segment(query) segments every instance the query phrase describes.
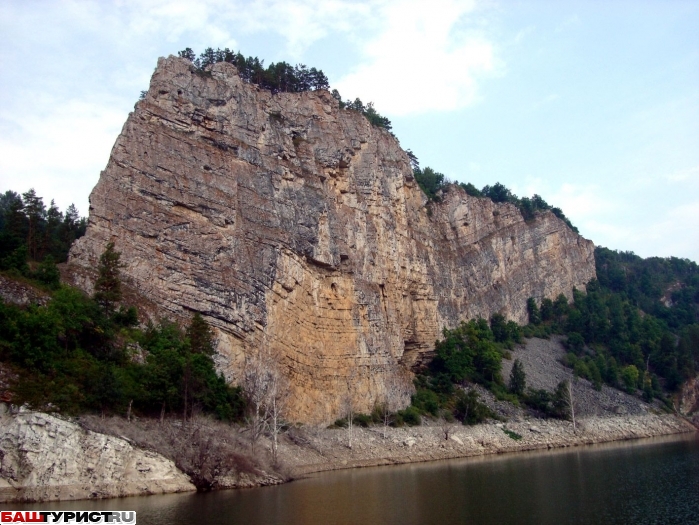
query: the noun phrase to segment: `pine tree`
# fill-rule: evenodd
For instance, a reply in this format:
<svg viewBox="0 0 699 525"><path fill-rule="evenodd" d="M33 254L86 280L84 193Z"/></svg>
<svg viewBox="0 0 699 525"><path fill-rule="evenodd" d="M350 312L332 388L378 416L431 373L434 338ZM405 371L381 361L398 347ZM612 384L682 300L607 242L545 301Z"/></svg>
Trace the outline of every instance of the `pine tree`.
<svg viewBox="0 0 699 525"><path fill-rule="evenodd" d="M541 316L539 308L534 298L530 297L527 301L527 308L530 325L531 324L537 325L541 323Z"/></svg>
<svg viewBox="0 0 699 525"><path fill-rule="evenodd" d="M42 198L38 196L33 188L23 194L24 207L24 211L28 220L28 227L27 244L31 260L38 260L42 249L42 231L45 225L46 213L46 209Z"/></svg>
<svg viewBox="0 0 699 525"><path fill-rule="evenodd" d="M210 356L214 354L213 335L211 329L208 324L198 312L194 314L194 315L187 330L187 335L189 339L191 352L198 354L202 354Z"/></svg>
<svg viewBox="0 0 699 525"><path fill-rule="evenodd" d="M110 316L114 313L115 305L122 299L121 282L119 272L123 266L120 262L120 253L114 249L114 243L110 242L101 256L98 268L98 277L95 283L93 299L101 305L106 315Z"/></svg>

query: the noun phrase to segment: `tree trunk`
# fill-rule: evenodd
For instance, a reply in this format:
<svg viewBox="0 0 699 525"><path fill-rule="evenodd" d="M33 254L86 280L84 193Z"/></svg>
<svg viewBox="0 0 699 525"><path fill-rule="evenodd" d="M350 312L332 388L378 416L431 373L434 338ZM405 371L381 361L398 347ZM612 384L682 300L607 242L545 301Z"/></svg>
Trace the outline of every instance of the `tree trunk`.
<svg viewBox="0 0 699 525"><path fill-rule="evenodd" d="M573 421L574 432L576 432L576 421L575 417L574 400L573 395L572 382L568 382L568 389L569 401L571 413L572 423Z"/></svg>

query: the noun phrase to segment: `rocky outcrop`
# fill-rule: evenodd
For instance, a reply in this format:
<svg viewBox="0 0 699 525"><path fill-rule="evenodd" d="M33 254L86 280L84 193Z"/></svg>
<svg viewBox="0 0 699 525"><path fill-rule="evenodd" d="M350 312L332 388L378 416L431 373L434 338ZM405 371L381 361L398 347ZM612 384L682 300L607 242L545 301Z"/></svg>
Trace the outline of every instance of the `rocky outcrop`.
<svg viewBox="0 0 699 525"><path fill-rule="evenodd" d="M469 196L456 187L447 191L440 203L429 203L413 178L408 157L390 132L371 126L360 113L341 109L328 91L273 94L242 81L233 66L221 62L202 74L183 58L160 59L146 97L137 103L113 149L109 162L92 194L88 232L72 246L70 262L85 268L94 268L108 241L114 240L134 286L159 307L159 315L186 318L194 311L202 313L218 333L218 364L232 382L238 380L245 358L266 347L272 351L292 381L293 420L326 422L338 416L341 399L351 383L357 409L368 411L403 369L419 364L431 350L443 327L452 327L462 320L499 312L520 323L526 320L526 299L569 295L595 275L592 243L577 235L550 212L526 222L516 207Z"/></svg>
<svg viewBox="0 0 699 525"><path fill-rule="evenodd" d="M175 467L174 463L158 454L136 448L126 440L85 430L77 425L50 415L36 412L22 412L14 417L7 414L0 415L0 503L19 501L42 501L116 497L190 491L196 490L188 478Z"/></svg>
<svg viewBox="0 0 699 525"><path fill-rule="evenodd" d="M699 375L693 378L688 380L683 384L677 397L679 413L689 418L698 429L699 427Z"/></svg>
<svg viewBox="0 0 699 525"><path fill-rule="evenodd" d="M31 304L44 305L48 303L50 297L48 293L37 288L28 283L23 282L21 279L12 279L0 274L0 298L6 303L24 306Z"/></svg>

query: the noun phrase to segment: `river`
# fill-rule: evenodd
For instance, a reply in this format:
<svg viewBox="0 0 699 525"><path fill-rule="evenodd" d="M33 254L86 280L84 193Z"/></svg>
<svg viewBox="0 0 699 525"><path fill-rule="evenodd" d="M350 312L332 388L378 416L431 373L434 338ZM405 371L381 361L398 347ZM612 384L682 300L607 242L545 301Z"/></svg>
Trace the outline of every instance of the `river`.
<svg viewBox="0 0 699 525"><path fill-rule="evenodd" d="M696 433L677 437L653 439L542 452L522 453L399 466L349 470L320 474L281 486L209 493L125 498L116 500L86 501L7 506L7 510L136 510L138 523L142 525L304 524L483 524L625 524L699 524L699 438Z"/></svg>

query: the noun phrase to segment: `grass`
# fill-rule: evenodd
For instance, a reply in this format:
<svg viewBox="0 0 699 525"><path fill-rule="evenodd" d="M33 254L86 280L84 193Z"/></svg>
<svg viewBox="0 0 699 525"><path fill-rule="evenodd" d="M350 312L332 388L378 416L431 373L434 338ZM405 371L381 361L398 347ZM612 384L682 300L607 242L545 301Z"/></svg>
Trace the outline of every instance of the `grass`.
<svg viewBox="0 0 699 525"><path fill-rule="evenodd" d="M512 439L517 441L522 439L522 436L518 434L517 433L507 429L503 429L504 433L509 437Z"/></svg>

